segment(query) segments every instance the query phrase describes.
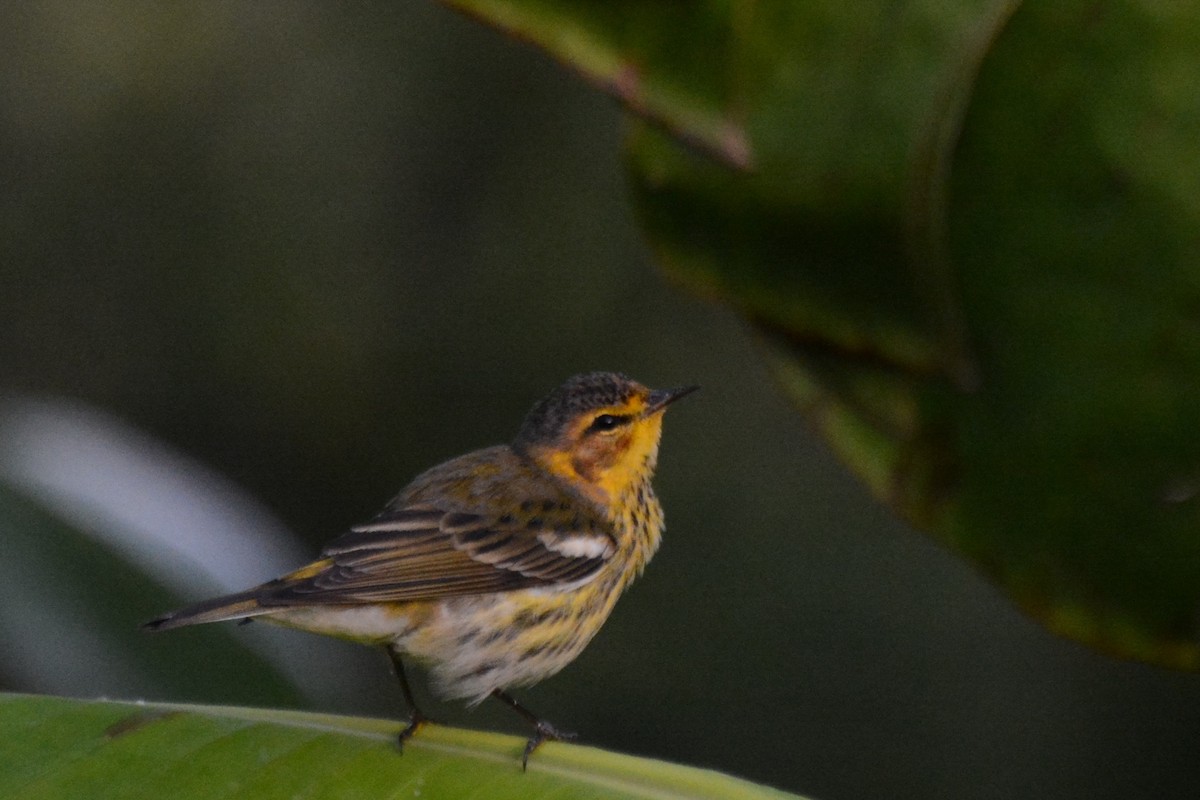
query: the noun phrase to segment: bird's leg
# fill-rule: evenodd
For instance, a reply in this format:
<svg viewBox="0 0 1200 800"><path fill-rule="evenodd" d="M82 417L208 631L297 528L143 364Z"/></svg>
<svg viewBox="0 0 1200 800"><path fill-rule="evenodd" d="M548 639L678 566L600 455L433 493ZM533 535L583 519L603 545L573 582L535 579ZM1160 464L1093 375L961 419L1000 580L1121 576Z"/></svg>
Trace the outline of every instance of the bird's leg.
<svg viewBox="0 0 1200 800"><path fill-rule="evenodd" d="M577 738L577 734L559 730L551 724L520 704L511 696L502 690L496 688L491 695L505 703L532 725L534 729L534 733L527 742L522 756L522 769L526 770L529 757L544 741L567 741Z"/></svg>
<svg viewBox="0 0 1200 800"><path fill-rule="evenodd" d="M407 678L401 657L397 651L390 647L385 647L386 651L392 663L395 674L400 684L401 690L409 712L409 723L400 733L398 739L399 746L403 748L404 743L414 735L422 725L432 722L419 708L416 702Z"/></svg>

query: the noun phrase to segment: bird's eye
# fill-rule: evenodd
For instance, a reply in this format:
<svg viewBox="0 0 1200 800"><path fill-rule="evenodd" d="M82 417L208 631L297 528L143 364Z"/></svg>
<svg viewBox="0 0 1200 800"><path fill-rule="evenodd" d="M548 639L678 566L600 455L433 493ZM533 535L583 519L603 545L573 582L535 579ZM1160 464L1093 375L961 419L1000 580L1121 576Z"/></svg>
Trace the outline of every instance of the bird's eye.
<svg viewBox="0 0 1200 800"><path fill-rule="evenodd" d="M602 432L611 431L627 421L627 418L609 414L603 414L596 417L590 425L590 431Z"/></svg>

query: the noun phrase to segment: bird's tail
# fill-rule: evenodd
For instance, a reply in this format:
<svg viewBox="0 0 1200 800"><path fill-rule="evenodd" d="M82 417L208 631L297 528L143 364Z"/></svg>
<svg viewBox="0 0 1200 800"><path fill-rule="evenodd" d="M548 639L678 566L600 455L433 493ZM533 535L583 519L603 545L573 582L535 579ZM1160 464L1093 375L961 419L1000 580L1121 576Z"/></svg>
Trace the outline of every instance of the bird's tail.
<svg viewBox="0 0 1200 800"><path fill-rule="evenodd" d="M262 607L258 599L261 592L261 588L239 593L209 599L166 614L143 624L143 630L154 632L163 631L190 625L239 619L245 619L262 614L267 613L269 609Z"/></svg>

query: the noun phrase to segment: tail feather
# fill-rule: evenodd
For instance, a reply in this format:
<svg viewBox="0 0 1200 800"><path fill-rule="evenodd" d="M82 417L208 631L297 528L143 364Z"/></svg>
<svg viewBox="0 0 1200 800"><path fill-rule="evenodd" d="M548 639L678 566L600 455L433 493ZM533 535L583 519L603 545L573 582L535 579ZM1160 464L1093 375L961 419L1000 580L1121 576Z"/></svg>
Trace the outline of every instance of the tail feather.
<svg viewBox="0 0 1200 800"><path fill-rule="evenodd" d="M251 590L246 592L223 596L200 602L166 614L143 624L143 630L154 632L169 630L190 625L247 618L267 613L268 609L262 607L257 598L260 590Z"/></svg>

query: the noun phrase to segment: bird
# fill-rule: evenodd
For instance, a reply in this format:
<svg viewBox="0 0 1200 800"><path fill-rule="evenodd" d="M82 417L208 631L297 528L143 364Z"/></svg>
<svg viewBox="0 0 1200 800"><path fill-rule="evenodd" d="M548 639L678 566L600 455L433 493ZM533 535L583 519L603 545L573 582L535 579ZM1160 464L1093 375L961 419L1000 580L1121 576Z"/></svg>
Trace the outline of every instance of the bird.
<svg viewBox="0 0 1200 800"><path fill-rule="evenodd" d="M425 666L436 695L474 705L491 696L511 708L533 728L520 759L523 771L542 742L577 738L530 711L509 693L555 674L576 658L603 625L617 601L658 550L664 528L663 510L652 488L665 409L699 386L652 390L619 372L590 372L571 377L531 407L510 444L487 447L450 459L420 474L374 517L333 539L315 561L281 577L237 593L198 602L145 623L147 631L164 631L194 624L254 619L383 648L389 657L410 716L397 741L401 747L430 720L416 703L405 669L406 659Z"/></svg>

